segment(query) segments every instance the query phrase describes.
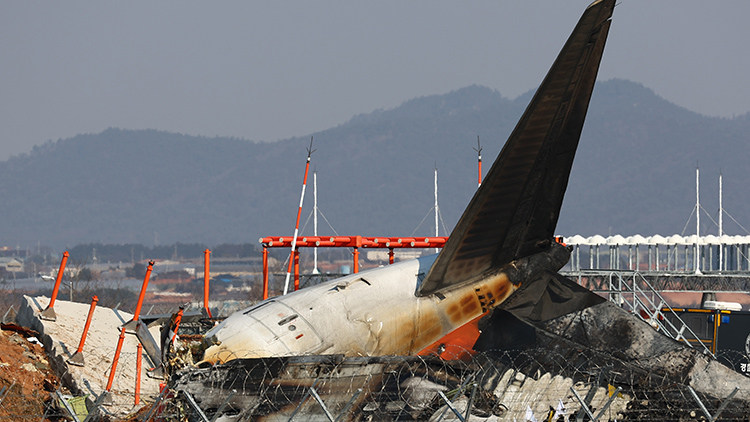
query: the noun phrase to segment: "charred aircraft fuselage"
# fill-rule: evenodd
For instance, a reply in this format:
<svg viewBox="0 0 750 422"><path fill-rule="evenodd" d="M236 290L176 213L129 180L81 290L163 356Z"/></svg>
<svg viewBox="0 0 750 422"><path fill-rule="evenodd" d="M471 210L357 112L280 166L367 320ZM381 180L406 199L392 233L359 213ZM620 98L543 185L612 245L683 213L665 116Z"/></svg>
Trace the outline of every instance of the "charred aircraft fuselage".
<svg viewBox="0 0 750 422"><path fill-rule="evenodd" d="M565 246L552 242L547 251L513 262L495 273L455 289L427 296L420 297L415 295L421 281L435 259L435 255L401 262L390 266L371 270L323 283L283 296L272 298L232 315L205 335L207 346L203 360L212 363L226 362L233 359L310 354L342 354L350 356L408 355L417 353L446 335L499 305L526 279L545 270L557 271L568 261L569 253Z"/></svg>

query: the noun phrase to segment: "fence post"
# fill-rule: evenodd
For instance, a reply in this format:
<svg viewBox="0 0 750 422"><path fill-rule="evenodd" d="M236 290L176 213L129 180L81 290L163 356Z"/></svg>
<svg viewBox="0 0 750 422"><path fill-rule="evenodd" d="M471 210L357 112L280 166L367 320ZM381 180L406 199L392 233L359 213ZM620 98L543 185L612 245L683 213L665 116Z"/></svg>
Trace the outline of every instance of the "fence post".
<svg viewBox="0 0 750 422"><path fill-rule="evenodd" d="M469 400L465 413L464 420L464 422L468 422L469 419L471 414L470 412L473 405L475 399L475 395L478 387L477 383L473 383L472 387L472 391Z"/></svg>
<svg viewBox="0 0 750 422"><path fill-rule="evenodd" d="M582 399L572 386L570 388L574 395L581 405L581 407L575 419L579 422L583 422L583 411L589 416L592 421L597 422L594 416L591 412L586 401L586 400ZM590 391L595 391L596 387L597 386L593 385L592 386ZM589 394L587 394L587 400L588 398Z"/></svg>
<svg viewBox="0 0 750 422"><path fill-rule="evenodd" d="M209 306L209 282L210 268L209 270L210 262L210 255L211 253L209 249L204 250L204 309L208 318L213 318L210 311Z"/></svg>
<svg viewBox="0 0 750 422"><path fill-rule="evenodd" d="M165 385L161 390L159 394L159 395L150 409L141 420L146 422L149 421L153 413L157 408L166 395L167 389Z"/></svg>
<svg viewBox="0 0 750 422"><path fill-rule="evenodd" d="M53 307L55 303L59 290L66 263L68 259L69 255L68 251L64 251L61 262L55 283L50 301L47 308L40 314L40 317L45 320L56 321L56 315Z"/></svg>
<svg viewBox="0 0 750 422"><path fill-rule="evenodd" d="M70 407L70 405L62 396L59 390L56 390L55 393L58 398L58 399L75 422L80 422L74 409Z"/></svg>
<svg viewBox="0 0 750 422"><path fill-rule="evenodd" d="M192 397L189 392L183 391L183 393L187 399L187 400L189 404L196 412L200 418L203 422L210 422L206 415L203 412Z"/></svg>
<svg viewBox="0 0 750 422"><path fill-rule="evenodd" d="M120 354L124 339L125 335L125 327L123 326L120 334L116 348L114 357L112 363L111 370L109 375L107 384L105 389L105 393L109 393L111 389L113 383L114 377L118 363Z"/></svg>
<svg viewBox="0 0 750 422"><path fill-rule="evenodd" d="M136 366L135 383L134 400L134 404L137 405L140 403L140 395L141 379L142 359L143 347L140 341L137 345Z"/></svg>
<svg viewBox="0 0 750 422"><path fill-rule="evenodd" d="M593 399L592 390L595 394L597 388L595 383L591 388L588 393L585 401L581 398L571 385L570 389L581 404L581 409L590 417L593 422L598 422L605 412L623 388L618 387L603 406L601 410L600 410L595 417L589 408L588 403ZM583 420L583 416L580 410L576 420Z"/></svg>
<svg viewBox="0 0 750 422"><path fill-rule="evenodd" d="M148 267L147 267L144 279L134 314L132 320L122 326L125 327L132 332L136 330L139 319L142 306L145 295L148 285L151 273L154 265L154 261L149 261Z"/></svg>
<svg viewBox="0 0 750 422"><path fill-rule="evenodd" d="M210 422L215 422L218 418L223 412L224 409L227 405L229 401L237 392L236 390L231 390L230 394L221 405L217 410L214 415L213 418L211 418Z"/></svg>
<svg viewBox="0 0 750 422"><path fill-rule="evenodd" d="M711 415L710 413L698 396L694 389L690 386L688 386L689 391L695 400L698 404L705 415L711 422L715 422L719 416L734 396L739 390L739 388L735 387L728 397L723 400L717 411L715 415Z"/></svg>
<svg viewBox="0 0 750 422"><path fill-rule="evenodd" d="M97 419L100 411L100 407L104 400L109 397L109 393L106 391L102 392L94 403L93 408L89 412L87 416L83 422L89 422L93 421Z"/></svg>
<svg viewBox="0 0 750 422"><path fill-rule="evenodd" d="M443 400L446 404L448 408L452 411L461 422L465 422L464 416L455 408L452 403L442 391L438 391L438 393ZM444 413L443 414L438 420L442 420Z"/></svg>
<svg viewBox="0 0 750 422"><path fill-rule="evenodd" d="M312 386L310 389L310 393L313 397L318 403L324 412L324 413L329 420L331 422L335 422L335 420L330 412L327 408L315 389Z"/></svg>
<svg viewBox="0 0 750 422"><path fill-rule="evenodd" d="M363 390L362 388L358 388L355 392L356 393L352 396L347 404L341 412L334 422L338 422L349 410L353 404L356 399Z"/></svg>
<svg viewBox="0 0 750 422"><path fill-rule="evenodd" d="M461 395L468 384L474 377L474 374L471 374L463 381L456 393L454 397ZM438 393L442 396L449 408L454 411L461 420L462 416L457 413L452 406L448 401L447 397L439 391ZM442 421L448 409L445 409L437 420L437 422Z"/></svg>
<svg viewBox="0 0 750 422"><path fill-rule="evenodd" d="M92 297L92 300L87 318L79 345L77 350L71 357L68 361L68 363L79 366L84 366L85 363L83 354L82 352L93 315L95 309L98 301L98 297L96 295Z"/></svg>
<svg viewBox="0 0 750 422"><path fill-rule="evenodd" d="M310 390L308 390L300 401L300 402L290 417L288 421L289 422L291 422L297 413L301 408L311 394L311 389L315 387L319 379L317 378L316 378L312 385Z"/></svg>

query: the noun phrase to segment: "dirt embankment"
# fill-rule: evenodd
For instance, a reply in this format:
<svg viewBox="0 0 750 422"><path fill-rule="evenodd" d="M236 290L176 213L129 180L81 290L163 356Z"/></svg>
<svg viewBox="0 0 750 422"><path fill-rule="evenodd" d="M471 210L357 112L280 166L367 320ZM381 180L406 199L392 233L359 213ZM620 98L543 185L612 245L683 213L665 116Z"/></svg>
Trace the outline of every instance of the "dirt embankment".
<svg viewBox="0 0 750 422"><path fill-rule="evenodd" d="M58 380L51 368L43 347L38 339L38 334L31 330L16 326L3 324L0 333L0 388L2 400L0 404L0 420L6 421L27 420L32 416L41 416L55 417L48 411L52 394L59 386ZM56 420L46 418L43 420Z"/></svg>

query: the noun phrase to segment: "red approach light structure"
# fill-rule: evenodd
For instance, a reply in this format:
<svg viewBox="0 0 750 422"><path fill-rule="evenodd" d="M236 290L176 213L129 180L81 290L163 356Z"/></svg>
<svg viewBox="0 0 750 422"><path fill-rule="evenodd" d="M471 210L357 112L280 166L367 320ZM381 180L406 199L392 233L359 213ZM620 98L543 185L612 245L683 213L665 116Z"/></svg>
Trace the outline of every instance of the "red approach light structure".
<svg viewBox="0 0 750 422"><path fill-rule="evenodd" d="M316 236L310 236L301 238L288 237L272 236L259 239L263 247L263 299L268 299L268 253L267 248L276 247L286 248L293 247L295 251L290 260L290 265L294 264L294 290L299 290L299 247L342 247L353 248L353 273L359 273L359 248L374 248L389 249L389 264L394 264L394 248L443 248L448 238L447 236L429 237L375 237L353 236L332 236L328 237Z"/></svg>

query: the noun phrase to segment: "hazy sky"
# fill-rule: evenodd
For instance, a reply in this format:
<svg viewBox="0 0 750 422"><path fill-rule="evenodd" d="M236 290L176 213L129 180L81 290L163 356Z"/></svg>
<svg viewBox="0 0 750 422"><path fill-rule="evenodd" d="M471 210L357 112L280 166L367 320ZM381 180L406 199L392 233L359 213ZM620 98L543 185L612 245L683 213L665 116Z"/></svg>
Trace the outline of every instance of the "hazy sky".
<svg viewBox="0 0 750 422"><path fill-rule="evenodd" d="M511 98L537 86L590 0L546 1L497 0L451 1L434 0L384 1L211 1L43 2L0 0L0 160L30 150L33 145L82 133L97 133L107 128L154 129L204 136L230 136L269 141L307 134L341 124L354 115L394 107L416 96L441 94L472 84L486 85ZM703 114L729 117L750 111L750 51L749 0L619 0L600 72L600 79L623 78L642 83L670 101Z"/></svg>

